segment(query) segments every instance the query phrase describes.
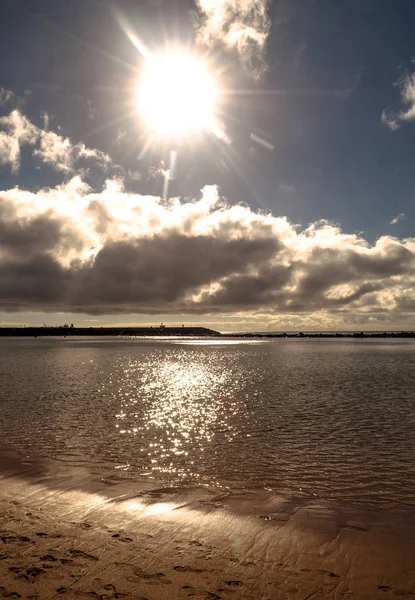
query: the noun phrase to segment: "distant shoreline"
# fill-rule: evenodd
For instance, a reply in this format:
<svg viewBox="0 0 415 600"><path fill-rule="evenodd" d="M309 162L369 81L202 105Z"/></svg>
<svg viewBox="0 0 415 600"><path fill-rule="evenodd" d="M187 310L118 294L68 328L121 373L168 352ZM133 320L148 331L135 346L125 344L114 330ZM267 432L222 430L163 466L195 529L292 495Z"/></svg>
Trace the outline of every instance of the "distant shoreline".
<svg viewBox="0 0 415 600"><path fill-rule="evenodd" d="M336 332L313 332L309 333L305 332L285 333L235 333L221 334L222 337L243 338L298 338L302 339L311 338L355 338L359 339L374 338L415 338L415 331L403 331L401 332Z"/></svg>
<svg viewBox="0 0 415 600"><path fill-rule="evenodd" d="M60 326L56 327L16 327L10 328L4 327L0 328L0 337L53 337L91 336L136 336L140 337L157 336L181 336L185 337L189 336L196 337L205 336L216 337L222 334L213 330L202 327L101 327L95 327L83 328Z"/></svg>
<svg viewBox="0 0 415 600"><path fill-rule="evenodd" d="M287 338L298 338L302 339L311 338L346 338L363 339L374 338L378 339L415 338L415 331L375 332L314 332L268 333L264 332L246 333L221 333L205 327L169 327L165 326L157 327L77 327L58 326L54 327L0 327L0 337L63 337L108 336L163 337L167 336L176 337L212 337L252 339Z"/></svg>

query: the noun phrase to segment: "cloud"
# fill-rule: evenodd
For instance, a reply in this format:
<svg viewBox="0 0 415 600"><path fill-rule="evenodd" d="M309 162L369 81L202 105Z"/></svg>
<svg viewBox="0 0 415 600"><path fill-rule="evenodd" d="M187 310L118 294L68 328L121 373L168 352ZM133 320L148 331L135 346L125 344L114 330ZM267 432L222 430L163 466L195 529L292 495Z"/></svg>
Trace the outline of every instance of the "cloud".
<svg viewBox="0 0 415 600"><path fill-rule="evenodd" d="M0 128L4 130L0 132L0 165L10 165L13 172L17 172L20 166L20 154L21 146L28 144L33 145L39 137L39 130L18 110L14 110L7 116L0 118Z"/></svg>
<svg viewBox="0 0 415 600"><path fill-rule="evenodd" d="M321 324L396 322L409 319L415 312L415 240L383 236L371 244L357 235L344 233L338 226L322 221L301 230L282 217L259 213L240 205L229 206L221 199L215 187L204 187L200 197L190 202L175 200L164 202L154 196L142 196L125 192L122 180L108 180L102 191L96 192L76 176L66 184L34 193L17 188L0 192L0 309L11 312L22 311L79 312L93 315L132 314L243 315L259 322Z"/></svg>
<svg viewBox="0 0 415 600"><path fill-rule="evenodd" d="M206 45L213 45L219 42L229 49L233 49L238 52L245 70L257 79L261 78L267 67L265 57L266 43L270 31L271 23L268 14L269 0L197 0L197 4L202 15L202 22L198 31L198 41Z"/></svg>
<svg viewBox="0 0 415 600"><path fill-rule="evenodd" d="M406 218L404 213L401 213L396 216L396 217L391 220L389 224L392 225L396 224L401 221L405 219Z"/></svg>
<svg viewBox="0 0 415 600"><path fill-rule="evenodd" d="M94 161L102 167L106 166L112 161L108 155L98 150L88 148L82 143L75 144L67 137L62 136L48 129L49 118L47 114L43 114L44 128L36 127L20 110L14 109L6 116L0 118L0 166L8 165L15 174L20 168L22 146L32 147L32 156L41 163L49 165L61 172L72 173L81 161Z"/></svg>
<svg viewBox="0 0 415 600"><path fill-rule="evenodd" d="M68 172L73 172L76 163L81 159L92 159L103 167L109 164L111 160L107 154L98 150L87 148L83 143L73 144L70 139L61 136L51 131L41 131L39 138L39 148L33 151L33 156L37 157L45 164L49 164L59 171Z"/></svg>
<svg viewBox="0 0 415 600"><path fill-rule="evenodd" d="M415 120L415 73L414 73L407 77L403 85L402 90L402 100L407 106L406 110L400 114L400 118L407 121L410 120Z"/></svg>
<svg viewBox="0 0 415 600"><path fill-rule="evenodd" d="M386 125L391 131L395 131L400 128L400 123L398 118L392 113L385 110L383 110L381 116L381 120L382 124Z"/></svg>
<svg viewBox="0 0 415 600"><path fill-rule="evenodd" d="M39 158L44 163L53 166L60 171L71 171L73 167L72 143L69 139L61 136L51 131L42 131L39 135L39 147L33 151L33 155Z"/></svg>
<svg viewBox="0 0 415 600"><path fill-rule="evenodd" d="M2 106L8 103L13 100L15 96L13 92L9 90L4 88L0 88L0 106Z"/></svg>
<svg viewBox="0 0 415 600"><path fill-rule="evenodd" d="M382 122L393 131L399 129L403 123L415 120L415 72L405 78L400 86L401 92L401 101L404 106L402 110L396 112L383 110L381 117Z"/></svg>

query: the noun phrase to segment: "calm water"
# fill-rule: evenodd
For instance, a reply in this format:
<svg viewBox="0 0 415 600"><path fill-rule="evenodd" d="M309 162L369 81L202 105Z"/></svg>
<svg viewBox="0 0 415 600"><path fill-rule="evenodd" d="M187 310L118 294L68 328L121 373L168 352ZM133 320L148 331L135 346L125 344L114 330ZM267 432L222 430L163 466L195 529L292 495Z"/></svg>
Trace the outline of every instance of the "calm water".
<svg viewBox="0 0 415 600"><path fill-rule="evenodd" d="M204 484L233 489L265 489L293 496L322 498L359 505L415 507L415 343L410 340L277 340L255 341L216 340L46 339L0 339L0 449L33 460L45 457L86 469L109 471L141 481L151 480L184 485Z"/></svg>

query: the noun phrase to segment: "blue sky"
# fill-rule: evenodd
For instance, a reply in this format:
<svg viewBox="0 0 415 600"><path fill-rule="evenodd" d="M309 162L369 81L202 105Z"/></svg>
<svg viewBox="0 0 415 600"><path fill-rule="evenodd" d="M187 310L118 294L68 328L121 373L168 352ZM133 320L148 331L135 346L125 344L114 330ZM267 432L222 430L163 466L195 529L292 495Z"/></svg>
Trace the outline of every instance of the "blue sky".
<svg viewBox="0 0 415 600"><path fill-rule="evenodd" d="M206 279L192 279L174 295L163 289L158 296L138 291L121 310L119 300L98 308L98 300L60 298L28 300L17 292L20 274L0 301L0 321L10 323L60 321L60 313L77 322L151 322L155 320L208 322L222 329L295 328L412 328L415 302L411 294L413 277L414 193L413 145L415 130L415 79L414 3L410 0L346 0L340 3L327 0L221 0L216 3L233 12L231 22L263 35L263 47L252 37L245 43L231 45L224 40L229 22L216 29L206 45L200 44L201 34L210 26L206 0L133 1L65 0L14 1L0 0L0 45L4 59L0 66L1 110L5 135L11 135L13 128L7 118L15 110L39 131L19 138L20 160L13 166L9 149L0 154L0 183L5 203L17 203L11 192L15 186L37 195L80 177L89 186L89 193L101 194L106 180L122 180L124 197L161 197L171 148L178 152L175 179L169 182L169 196L184 203L202 199L204 186L217 186L218 197L230 207L243 203L252 219L270 212L275 219L286 217L297 233L326 220L331 228L333 264L345 265L340 233L354 235L354 250L359 252L363 242L374 256L390 262L397 252L403 252L399 267L374 269L333 278L323 260L316 274L314 254L296 258L289 267L291 279L274 270L289 259L264 253L260 263L250 262L252 249L246 248L248 266L234 265L224 272L210 271L214 260L200 266L206 273ZM148 132L134 105L134 93L144 60L119 23L119 16L154 53L167 44L180 44L195 53L205 53L220 76L220 84L227 97L220 110L231 144L203 135L191 144L157 139L143 159L139 157ZM65 165L46 146L53 141L40 132L48 131L71 141ZM28 235L36 236L31 223L34 213L21 213L15 218ZM305 291L311 280L325 281L316 297L307 304ZM231 300L233 294L262 289L266 277L269 294L247 293L247 303ZM17 264L9 241L5 248L8 275ZM74 276L73 267L48 249L70 277ZM141 256L147 245L130 232ZM116 241L105 238L97 257L105 256L105 245ZM228 246L222 249L225 263L233 252ZM178 260L177 270L194 268ZM35 276L29 286L43 285ZM313 266L312 274L304 271L304 264ZM267 148L254 140L266 139ZM323 242L316 241L320 254ZM227 286L237 286L231 294Z"/></svg>

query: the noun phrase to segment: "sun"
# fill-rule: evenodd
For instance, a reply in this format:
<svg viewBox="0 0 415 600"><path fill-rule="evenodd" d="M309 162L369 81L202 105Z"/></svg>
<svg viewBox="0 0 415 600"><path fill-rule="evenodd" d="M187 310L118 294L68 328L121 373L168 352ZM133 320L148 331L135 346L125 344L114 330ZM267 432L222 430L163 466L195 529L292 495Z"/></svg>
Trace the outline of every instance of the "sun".
<svg viewBox="0 0 415 600"><path fill-rule="evenodd" d="M136 99L138 109L152 132L165 137L183 137L207 131L215 131L215 113L217 105L218 93L213 76L206 62L195 55L181 51L175 51L160 55L152 55L146 59L143 73L138 85Z"/></svg>

